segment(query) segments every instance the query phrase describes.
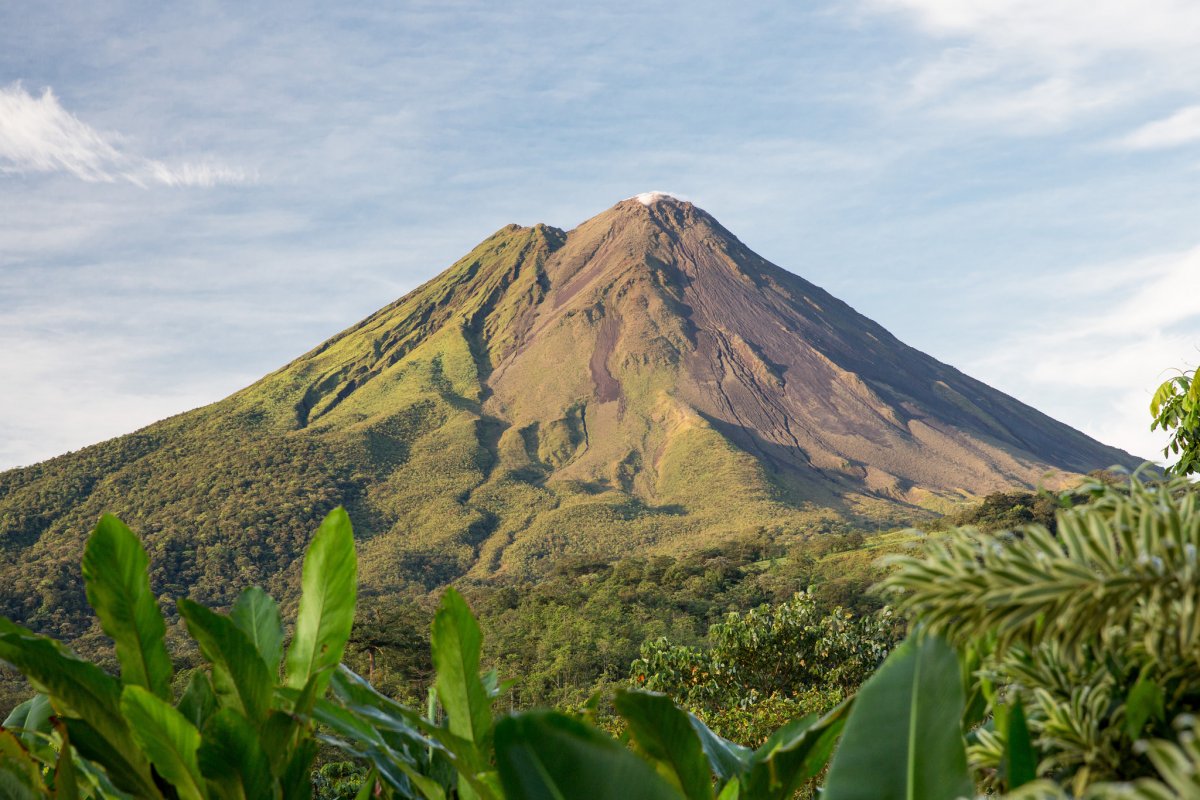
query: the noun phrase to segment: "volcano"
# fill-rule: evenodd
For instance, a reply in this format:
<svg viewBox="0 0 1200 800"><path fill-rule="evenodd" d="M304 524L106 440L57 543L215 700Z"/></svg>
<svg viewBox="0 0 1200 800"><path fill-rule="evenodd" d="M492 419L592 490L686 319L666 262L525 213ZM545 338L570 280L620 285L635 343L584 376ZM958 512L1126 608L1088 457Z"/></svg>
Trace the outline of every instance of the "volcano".
<svg viewBox="0 0 1200 800"><path fill-rule="evenodd" d="M145 536L162 590L219 603L235 588L257 582L282 594L296 584L296 557L324 511L339 503L349 508L360 541L363 581L369 592L534 571L564 554L606 559L633 552L675 552L748 535L811 536L851 524L907 523L993 491L1069 483L1088 470L1141 463L908 346L824 290L758 256L702 209L669 196L650 193L626 200L568 232L544 225L504 227L439 276L265 378L226 399L105 443L0 476L0 611L45 627L69 627L82 595L71 577L90 527L101 512L114 511Z"/></svg>

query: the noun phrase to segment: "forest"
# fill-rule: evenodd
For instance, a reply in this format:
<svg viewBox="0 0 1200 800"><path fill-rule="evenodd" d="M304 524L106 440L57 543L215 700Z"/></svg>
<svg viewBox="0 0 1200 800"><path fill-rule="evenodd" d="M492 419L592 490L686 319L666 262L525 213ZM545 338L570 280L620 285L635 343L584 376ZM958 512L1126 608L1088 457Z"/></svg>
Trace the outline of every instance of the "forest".
<svg viewBox="0 0 1200 800"><path fill-rule="evenodd" d="M563 561L545 579L447 589L438 599L361 597L352 520L341 507L330 512L306 548L295 610L251 586L224 612L181 596L164 616L139 537L114 516L105 515L86 541L81 569L88 602L111 645L83 658L60 643L6 620L0 621L0 655L35 693L9 712L0 735L0 782L13 797L391 797L438 798L629 797L698 799L825 797L1186 798L1200 793L1200 752L1192 729L1200 700L1200 494L1192 482L1200 393L1187 372L1160 388L1151 409L1179 458L1166 475L1095 473L1070 492L996 494L924 531L831 535L784 550L765 536L678 557Z"/></svg>

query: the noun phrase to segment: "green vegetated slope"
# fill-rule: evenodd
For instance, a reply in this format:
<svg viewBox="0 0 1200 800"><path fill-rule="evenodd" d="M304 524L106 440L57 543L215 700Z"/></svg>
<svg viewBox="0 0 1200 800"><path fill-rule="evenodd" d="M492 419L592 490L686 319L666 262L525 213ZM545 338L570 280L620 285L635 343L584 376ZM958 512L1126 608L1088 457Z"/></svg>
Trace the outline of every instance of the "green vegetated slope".
<svg viewBox="0 0 1200 800"><path fill-rule="evenodd" d="M568 233L545 226L503 228L435 279L246 389L218 403L157 423L137 433L0 476L0 613L63 636L91 638L76 570L85 535L103 511L117 514L146 538L156 590L220 605L231 601L233 588L258 583L288 601L307 534L331 507L344 503L356 524L366 596L425 592L454 580L524 579L561 559L677 554L757 535L795 542L844 524L885 525L930 516L930 510L1007 487L1033 485L1052 469L1065 481L1070 474L1136 459L1098 443L912 349L820 289L760 259L698 208L671 200L648 205L628 200Z"/></svg>

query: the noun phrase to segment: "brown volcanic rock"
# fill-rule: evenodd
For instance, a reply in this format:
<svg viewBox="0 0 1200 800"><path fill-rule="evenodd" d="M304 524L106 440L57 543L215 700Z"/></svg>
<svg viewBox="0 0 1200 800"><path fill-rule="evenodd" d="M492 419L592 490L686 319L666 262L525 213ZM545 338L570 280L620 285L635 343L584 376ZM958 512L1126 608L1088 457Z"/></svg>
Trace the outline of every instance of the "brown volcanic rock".
<svg viewBox="0 0 1200 800"><path fill-rule="evenodd" d="M547 422L547 412L578 406L605 427L608 437L563 468L563 473L589 479L609 473L614 462L634 451L644 466L657 463L670 418L696 416L765 464L791 495L826 502L849 493L912 502L1036 485L1050 473L1075 473L1139 460L1094 440L908 346L825 291L755 255L701 208L665 196L647 202L629 199L571 231L543 264L546 291L535 311L526 317L516 345L499 351L487 382L493 393L486 408L518 428ZM655 494L653 479L639 484Z"/></svg>

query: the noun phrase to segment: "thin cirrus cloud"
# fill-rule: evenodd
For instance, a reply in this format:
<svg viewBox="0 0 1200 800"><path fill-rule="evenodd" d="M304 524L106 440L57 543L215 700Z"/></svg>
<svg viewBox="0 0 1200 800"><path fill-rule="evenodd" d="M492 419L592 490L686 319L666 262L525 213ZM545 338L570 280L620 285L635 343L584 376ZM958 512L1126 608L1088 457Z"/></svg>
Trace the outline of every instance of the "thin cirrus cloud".
<svg viewBox="0 0 1200 800"><path fill-rule="evenodd" d="M1200 67L1200 52L1195 47L1195 31L1200 28L1200 5L1188 0L1145 0L1136 4L1120 0L992 0L864 0L868 9L895 13L945 45L934 57L918 61L907 102L936 108L940 114L991 125L1004 120L1023 132L1049 132L1066 128L1082 119L1134 106L1152 97L1194 91L1194 71ZM1143 74L1154 74L1153 84L1139 78Z"/></svg>
<svg viewBox="0 0 1200 800"><path fill-rule="evenodd" d="M1200 105L1193 105L1181 109L1162 119L1150 122L1138 128L1116 142L1118 148L1131 150L1144 150L1167 149L1186 145L1200 141Z"/></svg>
<svg viewBox="0 0 1200 800"><path fill-rule="evenodd" d="M51 88L44 88L40 95L31 94L19 82L0 89L0 172L17 173L66 173L86 182L101 183L127 182L142 187L157 185L184 187L206 187L253 182L254 176L242 170L214 163L169 163L127 152L114 143L115 137L105 135L88 125L63 107Z"/></svg>

